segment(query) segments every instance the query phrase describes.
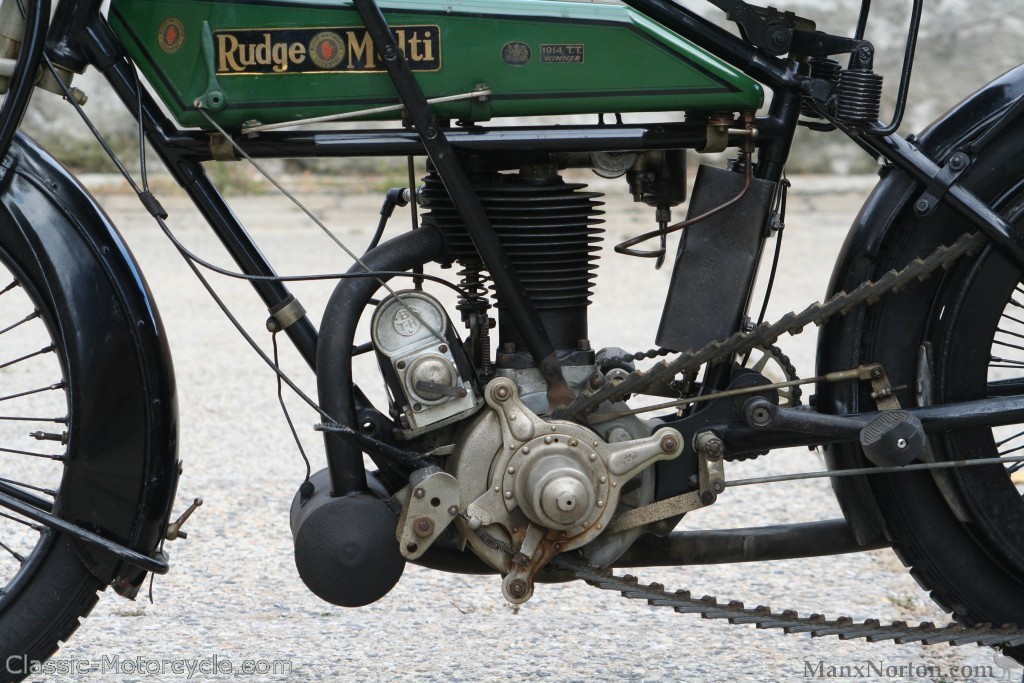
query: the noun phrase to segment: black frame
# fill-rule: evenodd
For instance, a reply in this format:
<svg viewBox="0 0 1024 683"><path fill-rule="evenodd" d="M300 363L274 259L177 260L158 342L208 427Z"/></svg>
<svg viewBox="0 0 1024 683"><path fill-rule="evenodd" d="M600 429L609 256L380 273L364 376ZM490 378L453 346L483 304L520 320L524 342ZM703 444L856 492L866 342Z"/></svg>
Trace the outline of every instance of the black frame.
<svg viewBox="0 0 1024 683"><path fill-rule="evenodd" d="M455 155L445 151L480 151L528 147L538 151L601 151L700 148L706 144L706 125L697 121L677 124L467 129L442 127L435 119L399 53L387 62L392 79L415 127L383 131L310 132L272 132L236 139L238 146L252 158L426 155L432 159L478 245L490 242L499 248L482 254L485 262L502 262L501 248L482 211ZM58 65L78 71L90 65L101 70L129 111L140 112L142 127L152 147L210 224L244 274L255 276L275 276L275 272L207 176L201 163L214 160L209 132L179 129L140 85L134 68L100 11L101 0L59 0L49 31L45 55ZM796 60L774 57L669 0L624 0L625 3L757 80L773 92L767 114L756 119L758 158L754 176L771 181L780 181L796 130L802 101L812 84L805 65ZM957 184L955 176L908 140L877 124L844 132L870 152L898 168L976 226L1018 262L1024 263L1024 241L986 204ZM544 369L553 388L562 380L557 360L551 368L551 345L529 302L519 295L514 271L496 284L515 312L535 361ZM5 152L31 92L31 85L17 76L0 116L0 151ZM316 371L317 330L306 316L284 330L310 367ZM357 459L329 460L336 494L365 487L365 474ZM384 55L392 38L375 0L353 0ZM43 12L49 0L35 0L26 41L28 61L34 65L45 23ZM250 283L269 310L293 298L285 284L270 279ZM775 439L789 444L817 442L816 438L793 434ZM771 434L749 435L759 451ZM730 145L739 146L744 138L738 133L730 136ZM860 38L866 18L865 11L857 29Z"/></svg>

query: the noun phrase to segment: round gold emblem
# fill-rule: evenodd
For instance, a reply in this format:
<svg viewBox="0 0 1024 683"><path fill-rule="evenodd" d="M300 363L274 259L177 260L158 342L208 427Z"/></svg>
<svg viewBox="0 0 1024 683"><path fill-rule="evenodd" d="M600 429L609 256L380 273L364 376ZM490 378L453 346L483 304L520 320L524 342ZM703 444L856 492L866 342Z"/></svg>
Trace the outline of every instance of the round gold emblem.
<svg viewBox="0 0 1024 683"><path fill-rule="evenodd" d="M185 29L183 24L177 17L171 17L164 20L159 27L158 32L158 43L160 48L167 53L173 53L179 51L185 40Z"/></svg>
<svg viewBox="0 0 1024 683"><path fill-rule="evenodd" d="M309 43L309 55L312 61L319 67L323 69L333 69L340 64L344 56L344 50L341 37L336 33L327 31L316 34Z"/></svg>

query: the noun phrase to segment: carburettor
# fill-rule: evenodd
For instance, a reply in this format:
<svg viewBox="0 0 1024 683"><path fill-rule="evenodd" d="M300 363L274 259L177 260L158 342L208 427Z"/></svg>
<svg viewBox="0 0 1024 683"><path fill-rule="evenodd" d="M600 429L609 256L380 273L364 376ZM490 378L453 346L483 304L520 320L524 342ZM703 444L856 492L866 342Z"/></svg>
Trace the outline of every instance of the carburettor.
<svg viewBox="0 0 1024 683"><path fill-rule="evenodd" d="M402 428L395 431L396 437L409 439L472 414L483 404L475 380L475 375L448 316L439 302L430 295L418 290L403 290L390 295L378 305L371 321L371 336L380 368L392 397L393 406Z"/></svg>

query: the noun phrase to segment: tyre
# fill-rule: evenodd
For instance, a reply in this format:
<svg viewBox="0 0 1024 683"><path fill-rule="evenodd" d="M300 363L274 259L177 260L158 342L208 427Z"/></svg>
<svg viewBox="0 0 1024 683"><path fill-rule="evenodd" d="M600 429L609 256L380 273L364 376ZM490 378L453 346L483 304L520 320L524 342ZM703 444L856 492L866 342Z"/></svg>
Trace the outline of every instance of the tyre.
<svg viewBox="0 0 1024 683"><path fill-rule="evenodd" d="M987 247L975 255L961 259L952 269L889 295L863 311L860 361L882 363L903 407L1024 394L1024 287L1021 268ZM866 477L867 482L895 551L937 603L964 623L1024 624L1024 500L1015 475L1024 463ZM1007 220L1024 232L1024 124L1018 123L1004 131L1000 139L989 144L963 180L974 192L994 205ZM927 254L941 244L950 244L970 228L962 219L944 210L920 220L908 209L894 225L876 261L875 277ZM930 437L929 446L935 460L973 459L1024 453L1024 426L952 432ZM871 398L864 392L859 397L860 410L873 410Z"/></svg>
<svg viewBox="0 0 1024 683"><path fill-rule="evenodd" d="M43 290L33 263L18 263L9 244L18 236L0 222L0 421L0 486L4 492L60 515L61 505L60 489L82 425L70 411L69 395L74 392L59 332L61 326L53 299ZM104 587L81 562L72 541L5 508L0 508L0 653L4 658L0 671L0 680L17 680L30 671L30 662L46 660L56 649L58 642L67 639L97 600L97 591Z"/></svg>

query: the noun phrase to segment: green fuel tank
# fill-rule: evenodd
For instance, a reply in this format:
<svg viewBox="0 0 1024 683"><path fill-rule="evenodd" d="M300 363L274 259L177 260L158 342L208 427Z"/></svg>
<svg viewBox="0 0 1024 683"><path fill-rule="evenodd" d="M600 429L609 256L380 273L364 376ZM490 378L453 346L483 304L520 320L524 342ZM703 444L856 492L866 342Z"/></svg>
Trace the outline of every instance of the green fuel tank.
<svg viewBox="0 0 1024 683"><path fill-rule="evenodd" d="M764 98L761 87L743 74L669 30L624 6L571 0L399 0L379 3L427 98L465 97L432 105L437 117L479 122L496 117L665 111L736 112L757 110ZM108 21L159 96L183 126L211 127L197 108L202 107L221 125L232 128L355 112L365 119L399 119L400 111L367 112L399 103L397 94L356 10L346 0L112 0Z"/></svg>

